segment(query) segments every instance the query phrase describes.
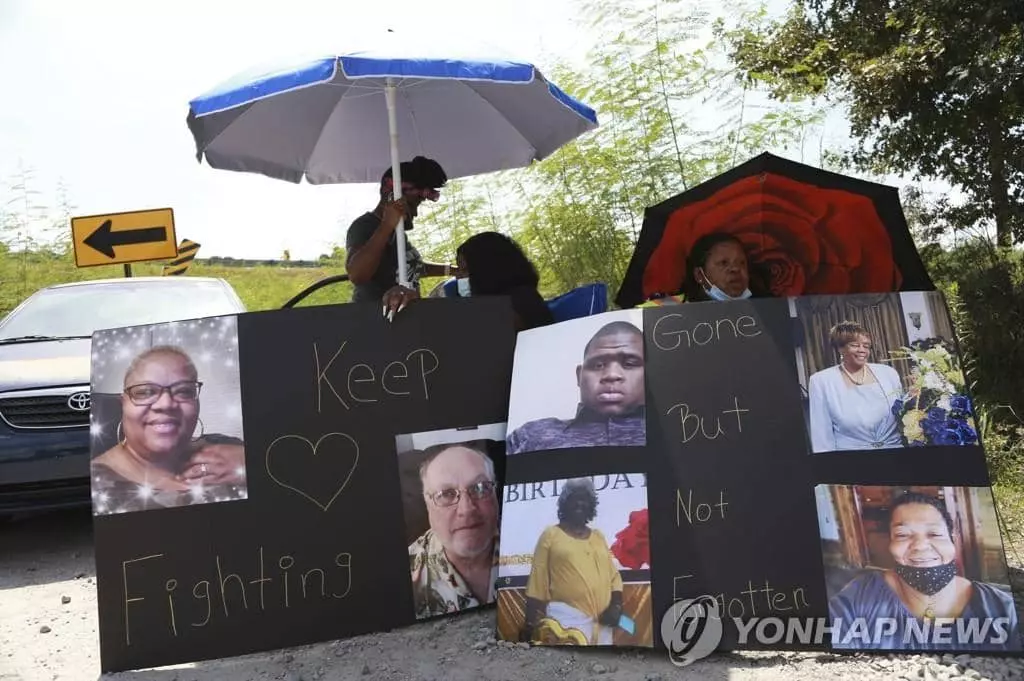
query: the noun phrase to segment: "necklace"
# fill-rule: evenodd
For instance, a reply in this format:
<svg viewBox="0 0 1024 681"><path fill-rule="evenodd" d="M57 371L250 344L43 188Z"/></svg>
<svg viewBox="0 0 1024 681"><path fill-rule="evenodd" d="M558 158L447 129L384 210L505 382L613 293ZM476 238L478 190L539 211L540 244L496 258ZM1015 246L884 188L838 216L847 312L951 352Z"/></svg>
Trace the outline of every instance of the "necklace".
<svg viewBox="0 0 1024 681"><path fill-rule="evenodd" d="M867 365L862 366L859 372L860 379L855 378L846 368L845 364L841 362L840 367L842 371L850 380L850 381L859 386L865 384Z"/></svg>
<svg viewBox="0 0 1024 681"><path fill-rule="evenodd" d="M930 620L934 621L936 617L935 606L935 601L938 594L932 594L934 595L924 597L925 606L923 612L923 618L926 620ZM918 601L922 600L907 592L904 583L900 580L899 585L900 592L904 596L904 600Z"/></svg>

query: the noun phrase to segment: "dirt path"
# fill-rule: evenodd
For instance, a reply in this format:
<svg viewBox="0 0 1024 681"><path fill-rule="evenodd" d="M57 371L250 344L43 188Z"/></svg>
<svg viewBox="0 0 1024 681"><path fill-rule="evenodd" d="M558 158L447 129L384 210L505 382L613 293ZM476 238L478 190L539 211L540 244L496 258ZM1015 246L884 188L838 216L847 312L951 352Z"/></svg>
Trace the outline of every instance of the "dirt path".
<svg viewBox="0 0 1024 681"><path fill-rule="evenodd" d="M680 670L669 663L663 654L591 650L531 649L493 642L493 610L435 623L429 623L383 634L223 660L106 676L111 681L231 681L256 680L315 681L320 679L484 681L549 679L619 681L664 681L686 679L716 681L758 679L796 681L839 679L897 679L924 680L989 679L1007 681L1024 680L1024 660L941 656L836 656L828 654L744 653L717 655ZM0 681L96 680L100 675L90 514L68 511L0 525Z"/></svg>

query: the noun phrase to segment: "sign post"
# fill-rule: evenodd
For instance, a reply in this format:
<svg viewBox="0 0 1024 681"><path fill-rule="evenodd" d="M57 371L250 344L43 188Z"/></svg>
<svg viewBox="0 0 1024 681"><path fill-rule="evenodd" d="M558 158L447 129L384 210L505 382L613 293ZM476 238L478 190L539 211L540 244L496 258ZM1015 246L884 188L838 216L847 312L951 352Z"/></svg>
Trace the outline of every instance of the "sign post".
<svg viewBox="0 0 1024 681"><path fill-rule="evenodd" d="M76 267L85 267L118 264L123 264L126 278L132 276L131 263L175 258L178 253L172 208L158 209L79 217L72 218L72 235Z"/></svg>

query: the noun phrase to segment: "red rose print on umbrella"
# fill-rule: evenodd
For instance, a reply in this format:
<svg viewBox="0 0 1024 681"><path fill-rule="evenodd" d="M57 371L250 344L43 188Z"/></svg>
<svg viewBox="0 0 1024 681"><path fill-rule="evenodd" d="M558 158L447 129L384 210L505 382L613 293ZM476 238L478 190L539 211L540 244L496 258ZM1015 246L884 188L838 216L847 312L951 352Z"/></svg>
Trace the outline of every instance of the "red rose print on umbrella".
<svg viewBox="0 0 1024 681"><path fill-rule="evenodd" d="M677 292L685 275L685 258L696 240L709 233L724 232L738 236L747 247L751 262L763 275L772 294L778 296L894 291L899 289L901 274L894 260L889 235L870 198L841 190L823 189L770 173L735 182L702 201L685 205L670 215L661 241L649 260L643 282L645 295Z"/></svg>

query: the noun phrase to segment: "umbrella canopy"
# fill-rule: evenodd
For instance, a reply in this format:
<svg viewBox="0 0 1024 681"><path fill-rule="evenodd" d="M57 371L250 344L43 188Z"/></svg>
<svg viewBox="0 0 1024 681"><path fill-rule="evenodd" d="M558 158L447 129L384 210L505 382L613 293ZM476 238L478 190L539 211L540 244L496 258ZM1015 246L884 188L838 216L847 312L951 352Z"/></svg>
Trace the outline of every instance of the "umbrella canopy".
<svg viewBox="0 0 1024 681"><path fill-rule="evenodd" d="M735 235L745 244L754 279L775 296L869 293L935 289L909 233L896 188L836 174L765 153L677 196L646 209L641 234L616 301L620 307L632 307L655 295L672 295L682 290L686 271L686 259L698 238L718 231Z"/></svg>
<svg viewBox="0 0 1024 681"><path fill-rule="evenodd" d="M263 174L277 179L314 184L376 182L392 163L391 143L397 135L396 156L404 161L421 154L440 162L450 179L524 166L547 157L569 141L598 126L595 112L548 81L533 64L518 60L486 45L453 47L438 39L388 32L374 38L372 49L325 55L241 73L190 102L188 124L196 143L198 161L204 159L214 168ZM394 94L393 128L389 128L387 93L390 85Z"/></svg>

